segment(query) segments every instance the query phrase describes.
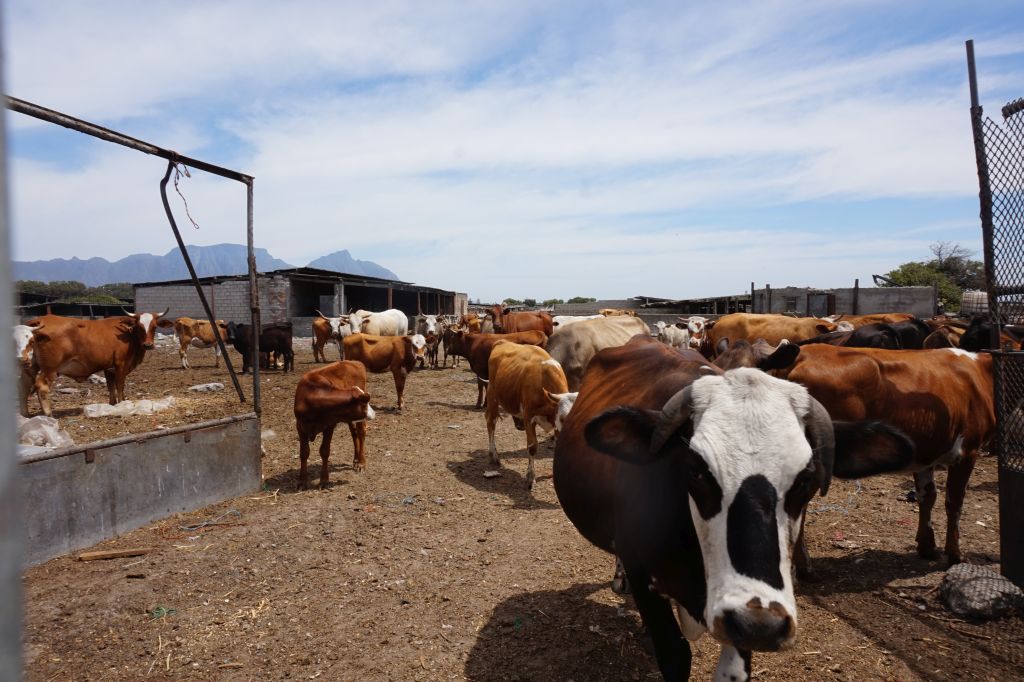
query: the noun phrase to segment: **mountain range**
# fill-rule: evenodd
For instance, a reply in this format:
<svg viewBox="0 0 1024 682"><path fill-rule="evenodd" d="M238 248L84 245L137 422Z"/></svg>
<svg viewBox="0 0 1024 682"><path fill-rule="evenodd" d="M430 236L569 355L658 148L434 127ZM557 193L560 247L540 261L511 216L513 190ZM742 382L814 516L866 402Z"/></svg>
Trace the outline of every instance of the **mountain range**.
<svg viewBox="0 0 1024 682"><path fill-rule="evenodd" d="M177 248L161 256L150 254L134 254L112 262L100 257L84 259L78 258L12 262L15 280L34 280L48 282L62 280L78 281L90 286L121 282L151 282L189 278L187 267ZM238 244L220 244L209 246L187 245L187 249L198 276L203 277L210 276L243 274L248 271L246 246ZM363 275L397 280L399 276L382 266L371 261L353 259L348 250L342 250L318 258L308 264L309 267L357 275ZM266 249L256 248L255 253L257 269L261 272L297 267L270 255Z"/></svg>

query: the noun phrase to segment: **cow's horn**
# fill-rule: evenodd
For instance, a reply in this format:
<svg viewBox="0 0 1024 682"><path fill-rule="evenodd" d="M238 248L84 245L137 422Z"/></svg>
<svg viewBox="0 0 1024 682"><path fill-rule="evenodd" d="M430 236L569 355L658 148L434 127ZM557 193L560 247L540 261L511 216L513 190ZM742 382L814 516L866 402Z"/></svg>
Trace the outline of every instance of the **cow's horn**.
<svg viewBox="0 0 1024 682"><path fill-rule="evenodd" d="M322 312L317 309L314 309L314 313L315 311L321 318L326 319L328 318L322 313Z"/></svg>
<svg viewBox="0 0 1024 682"><path fill-rule="evenodd" d="M677 393L665 403L651 438L651 452L659 452L664 446L670 437L685 423L689 420L692 406L692 394L691 385L687 387Z"/></svg>
<svg viewBox="0 0 1024 682"><path fill-rule="evenodd" d="M122 305L121 307L122 311L126 314L125 315L131 316L135 314L134 313L129 311L125 308Z"/></svg>
<svg viewBox="0 0 1024 682"><path fill-rule="evenodd" d="M835 456L835 440L832 419L822 404L813 397L809 396L809 407L805 420L807 437L812 449L812 457L821 463L819 481L820 493L823 497L828 490L832 476Z"/></svg>
<svg viewBox="0 0 1024 682"><path fill-rule="evenodd" d="M165 316L169 311L169 305L163 312L156 316L159 318Z"/></svg>

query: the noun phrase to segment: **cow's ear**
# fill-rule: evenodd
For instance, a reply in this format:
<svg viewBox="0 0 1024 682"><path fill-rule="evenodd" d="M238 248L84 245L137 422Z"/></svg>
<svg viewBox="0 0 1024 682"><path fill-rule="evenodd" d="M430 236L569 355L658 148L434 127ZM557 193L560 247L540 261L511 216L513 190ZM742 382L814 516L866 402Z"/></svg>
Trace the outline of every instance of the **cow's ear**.
<svg viewBox="0 0 1024 682"><path fill-rule="evenodd" d="M784 342L773 352L769 355L758 360L757 367L764 371L784 369L791 366L796 360L800 352L800 346L788 342Z"/></svg>
<svg viewBox="0 0 1024 682"><path fill-rule="evenodd" d="M835 437L834 476L844 479L856 479L880 474L897 472L909 468L913 461L915 450L914 444L907 435L890 425L879 421L845 422L836 421L833 424Z"/></svg>
<svg viewBox="0 0 1024 682"><path fill-rule="evenodd" d="M676 322L674 326L680 329L687 329L687 323L681 322Z"/></svg>
<svg viewBox="0 0 1024 682"><path fill-rule="evenodd" d="M169 328L174 326L174 321L167 319L160 319L157 324L158 327L165 328Z"/></svg>
<svg viewBox="0 0 1024 682"><path fill-rule="evenodd" d="M819 334L826 334L836 330L836 324L818 324L814 327Z"/></svg>
<svg viewBox="0 0 1024 682"><path fill-rule="evenodd" d="M661 413L656 411L643 410L632 407L617 407L604 412L591 420L585 427L585 440L593 448L618 459L636 464L647 464L657 459L657 454L651 452L651 438Z"/></svg>

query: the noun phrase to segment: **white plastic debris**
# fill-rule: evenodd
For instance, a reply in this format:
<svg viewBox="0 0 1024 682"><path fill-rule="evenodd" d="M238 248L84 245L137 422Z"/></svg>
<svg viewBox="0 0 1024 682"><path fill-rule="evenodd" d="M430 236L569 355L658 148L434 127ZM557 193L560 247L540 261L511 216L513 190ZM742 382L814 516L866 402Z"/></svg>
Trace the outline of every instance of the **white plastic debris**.
<svg viewBox="0 0 1024 682"><path fill-rule="evenodd" d="M188 390L196 392L212 392L219 391L224 389L224 383L213 382L191 386Z"/></svg>
<svg viewBox="0 0 1024 682"><path fill-rule="evenodd" d="M57 419L41 415L27 419L17 414L18 440L20 444L49 448L58 448L72 445L75 443L66 430L61 429Z"/></svg>
<svg viewBox="0 0 1024 682"><path fill-rule="evenodd" d="M261 432L261 440L269 440L277 437L277 435L275 431L271 429L266 429Z"/></svg>
<svg viewBox="0 0 1024 682"><path fill-rule="evenodd" d="M116 416L124 417L128 416L151 415L172 408L175 402L173 395L160 400L149 400L145 399L136 401L126 400L114 405L102 403L96 403L85 405L83 409L84 415L89 418Z"/></svg>
<svg viewBox="0 0 1024 682"><path fill-rule="evenodd" d="M495 470L484 471L483 476L487 479L500 477L502 472Z"/></svg>
<svg viewBox="0 0 1024 682"><path fill-rule="evenodd" d="M106 386L106 380L104 376L100 374L96 373L89 376L88 381L93 384L104 386Z"/></svg>

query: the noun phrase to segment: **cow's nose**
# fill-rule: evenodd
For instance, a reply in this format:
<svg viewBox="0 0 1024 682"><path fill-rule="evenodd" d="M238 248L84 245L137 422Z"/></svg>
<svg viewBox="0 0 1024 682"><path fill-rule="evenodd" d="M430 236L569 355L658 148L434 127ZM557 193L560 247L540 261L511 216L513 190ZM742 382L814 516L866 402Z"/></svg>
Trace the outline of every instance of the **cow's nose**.
<svg viewBox="0 0 1024 682"><path fill-rule="evenodd" d="M725 633L737 649L765 651L777 651L792 638L795 629L793 619L778 602L773 602L769 608L758 607L724 611L722 616Z"/></svg>

